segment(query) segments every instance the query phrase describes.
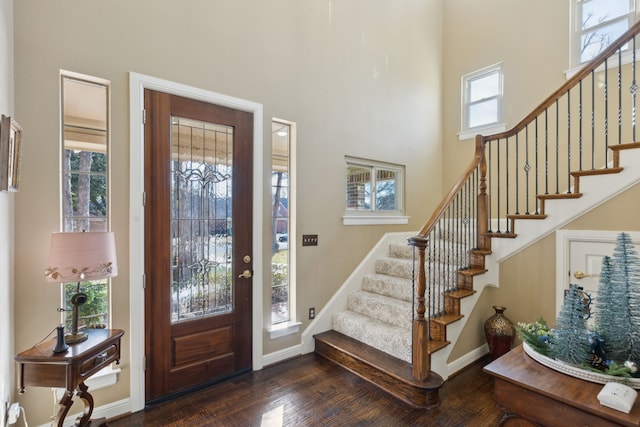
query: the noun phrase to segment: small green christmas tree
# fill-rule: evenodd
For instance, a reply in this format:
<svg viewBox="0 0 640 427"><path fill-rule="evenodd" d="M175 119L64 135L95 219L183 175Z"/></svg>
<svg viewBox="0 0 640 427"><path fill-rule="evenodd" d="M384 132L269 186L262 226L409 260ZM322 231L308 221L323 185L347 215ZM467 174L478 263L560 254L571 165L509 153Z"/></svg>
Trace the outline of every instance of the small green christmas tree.
<svg viewBox="0 0 640 427"><path fill-rule="evenodd" d="M555 326L552 330L549 339L549 355L554 358L572 364L580 365L586 362L590 351L588 339L588 332L585 321L584 314L584 306L583 297L581 293L581 288L576 285L571 284L563 305L558 315Z"/></svg>
<svg viewBox="0 0 640 427"><path fill-rule="evenodd" d="M611 260L611 268L610 277L601 277L598 299L604 298L603 302L597 305L599 313L597 318L596 329L600 331L605 342L605 352L608 358L621 361L631 360L640 361L640 262L629 234L623 232L618 235Z"/></svg>
<svg viewBox="0 0 640 427"><path fill-rule="evenodd" d="M613 273L612 259L608 256L603 257L598 289L598 295L594 303L596 308L595 323L595 330L604 340L604 349L605 353L609 358L612 357L616 347L620 348L620 342L616 343L615 337L619 335L619 331L625 326L620 323L620 317L615 315L620 306L619 302L611 288L611 277Z"/></svg>

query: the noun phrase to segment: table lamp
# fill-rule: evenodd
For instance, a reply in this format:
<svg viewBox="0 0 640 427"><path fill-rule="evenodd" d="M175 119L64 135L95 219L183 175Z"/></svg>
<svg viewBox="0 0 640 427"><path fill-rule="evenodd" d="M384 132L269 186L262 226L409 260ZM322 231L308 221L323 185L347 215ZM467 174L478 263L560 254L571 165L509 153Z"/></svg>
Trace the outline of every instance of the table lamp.
<svg viewBox="0 0 640 427"><path fill-rule="evenodd" d="M112 232L57 232L52 234L49 255L49 266L44 272L48 282L61 283L77 282L77 289L71 300L73 307L71 332L64 337L68 344L78 343L87 339L86 332L78 331L79 306L85 303L87 299L87 295L79 291L81 282L90 281L117 276L117 265L114 236Z"/></svg>

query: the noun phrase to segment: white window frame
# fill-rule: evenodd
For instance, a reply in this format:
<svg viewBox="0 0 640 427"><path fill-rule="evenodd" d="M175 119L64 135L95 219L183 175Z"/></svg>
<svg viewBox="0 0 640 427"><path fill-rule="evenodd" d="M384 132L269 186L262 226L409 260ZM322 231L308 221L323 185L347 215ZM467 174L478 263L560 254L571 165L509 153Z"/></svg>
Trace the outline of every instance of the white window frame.
<svg viewBox="0 0 640 427"><path fill-rule="evenodd" d="M397 209L392 211L380 211L373 208L367 211L363 210L355 210L347 209L346 203L348 195L347 181L345 178L345 186L344 190L345 198L345 211L343 217L343 225L371 225L394 224L408 224L408 217L404 215L405 175L405 166L401 165L349 156L345 156L345 176L349 165L361 166L367 168L372 168L374 171L378 169L392 170L396 172L396 205ZM372 182L375 188L375 177ZM374 200L371 205L375 205ZM374 172L372 175L376 177Z"/></svg>
<svg viewBox="0 0 640 427"><path fill-rule="evenodd" d="M583 5L586 0L572 0L570 17L571 15L570 58L570 69L565 72L567 78L569 78L574 74L588 61L580 62L582 42L582 36L585 32L582 26L583 21L582 16ZM628 22L628 27L631 27L638 17L638 11L636 7L636 0L629 0L629 14L604 21L594 27L599 28L604 27L612 23L627 20ZM631 62L631 52L628 48L622 51L622 63L626 64ZM594 26L589 29L593 30Z"/></svg>
<svg viewBox="0 0 640 427"><path fill-rule="evenodd" d="M65 79L77 80L106 87L107 94L106 119L107 123L106 132L106 142L107 170L106 174L107 196L107 230L111 231L111 215L112 211L111 196L111 124L111 81L106 79L65 70L59 71L61 113L64 113L63 100L64 93L63 84ZM99 371L85 382L93 390L109 387L117 383L121 369L110 364ZM60 171L59 195L60 199L64 197L63 181L65 172L62 160L64 156L65 144L64 116L60 116L60 157L59 161ZM112 286L111 278L105 279L108 290L108 317L109 327L111 327L113 310L112 303ZM64 230L65 218L65 213L62 207L65 202L61 201L60 215L61 223L60 228L64 231L70 230ZM69 284L62 284L60 288L61 292L61 302L63 308L66 304L64 288ZM57 401L62 395L65 389L53 388ZM65 322L65 315L63 311L60 315L61 322Z"/></svg>
<svg viewBox="0 0 640 427"><path fill-rule="evenodd" d="M504 80L503 63L501 62L464 75L461 79L461 130L458 135L460 140L470 139L479 134L487 135L503 131L507 128L503 122L502 110L504 91ZM491 99L497 99L497 116L495 121L477 126L473 127L469 126L469 108L473 105L487 101ZM483 78L496 72L499 78L498 93L492 96L471 102L471 83L476 80Z"/></svg>
<svg viewBox="0 0 640 427"><path fill-rule="evenodd" d="M288 191L288 261L288 288L289 320L273 324L271 312L271 304L270 302L269 319L270 319L268 329L270 340L298 333L302 322L297 321L296 298L296 186L296 139L297 131L295 123L287 120L273 118L271 123L285 125L288 129L289 134L288 165L288 181L289 186Z"/></svg>

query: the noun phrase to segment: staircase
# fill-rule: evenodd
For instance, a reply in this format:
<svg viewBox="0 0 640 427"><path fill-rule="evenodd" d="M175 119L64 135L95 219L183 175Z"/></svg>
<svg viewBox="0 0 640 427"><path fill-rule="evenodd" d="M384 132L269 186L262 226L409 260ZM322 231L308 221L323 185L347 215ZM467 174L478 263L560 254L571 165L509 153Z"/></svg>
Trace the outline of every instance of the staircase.
<svg viewBox="0 0 640 427"><path fill-rule="evenodd" d="M640 143L636 142L636 111L638 86L635 45L640 26L638 22L509 131L494 135L476 137L476 149L470 164L421 229L406 242L384 238L320 313L322 320L306 329L302 336L313 334L316 353L338 363L414 407L429 408L437 405L439 388L448 375L446 363L451 346L464 326L465 313L469 313L483 288L488 285L497 286L498 263L636 183L640 181Z"/></svg>
<svg viewBox="0 0 640 427"><path fill-rule="evenodd" d="M372 271L361 278L361 288L350 292L347 297L346 309L332 315L332 330L315 335L315 352L343 366L412 406L419 408L430 408L438 405L438 388L443 384L443 376L434 371L423 381L415 379L412 374L412 312L415 298L413 284L413 248L397 238L388 245L388 253L374 260ZM431 341L430 351L435 352L449 345L447 338L447 325L463 319L461 300L477 294L471 285L466 288L461 288L447 292L445 296L445 303L448 308L447 313L434 318L434 326L440 339ZM439 271L439 275L456 277L460 273L469 276L470 272L458 273L454 263L440 266L435 258L429 261L431 267ZM438 246L448 245L447 239L441 239ZM481 274L484 270L480 265L475 274Z"/></svg>

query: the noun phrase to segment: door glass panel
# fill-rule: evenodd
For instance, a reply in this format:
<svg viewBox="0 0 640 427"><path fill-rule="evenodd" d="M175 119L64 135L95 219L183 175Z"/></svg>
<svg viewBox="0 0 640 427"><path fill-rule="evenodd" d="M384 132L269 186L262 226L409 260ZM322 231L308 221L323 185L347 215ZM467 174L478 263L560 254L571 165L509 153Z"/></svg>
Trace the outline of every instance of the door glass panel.
<svg viewBox="0 0 640 427"><path fill-rule="evenodd" d="M173 322L227 313L233 310L232 279L232 179L233 127L173 116L172 121L171 152L171 228L172 284L171 318Z"/></svg>

